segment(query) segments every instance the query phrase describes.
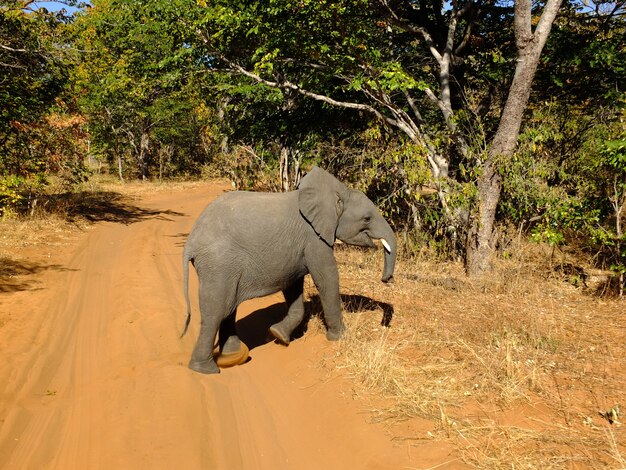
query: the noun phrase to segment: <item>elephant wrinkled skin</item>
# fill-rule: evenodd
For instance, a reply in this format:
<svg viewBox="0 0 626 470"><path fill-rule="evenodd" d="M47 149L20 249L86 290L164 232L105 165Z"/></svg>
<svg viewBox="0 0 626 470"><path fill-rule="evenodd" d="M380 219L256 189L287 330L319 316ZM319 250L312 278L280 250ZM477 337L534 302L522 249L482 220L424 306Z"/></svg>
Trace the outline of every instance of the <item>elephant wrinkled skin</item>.
<svg viewBox="0 0 626 470"><path fill-rule="evenodd" d="M339 340L344 329L341 310L338 273L333 248L336 238L350 245L374 247L373 240L380 239L385 248L383 282L392 281L396 255L396 241L393 231L374 205L362 192L350 189L327 172L316 167L303 178L297 190L286 193L265 193L238 191L226 193L208 205L196 222L187 240L184 251L184 285L187 310L186 333L191 313L188 289L189 261L194 265L199 279L199 299L201 315L200 333L189 364L190 369L203 373L219 373L214 354L214 344L219 331L219 356L224 364L232 365L229 357L239 364L247 359L247 349L238 338L235 325L236 308L242 301L283 291L289 310L284 319L271 327L270 331L281 343L288 344L294 329L301 323L304 313L303 296L304 276L310 273L319 292L329 340Z"/></svg>

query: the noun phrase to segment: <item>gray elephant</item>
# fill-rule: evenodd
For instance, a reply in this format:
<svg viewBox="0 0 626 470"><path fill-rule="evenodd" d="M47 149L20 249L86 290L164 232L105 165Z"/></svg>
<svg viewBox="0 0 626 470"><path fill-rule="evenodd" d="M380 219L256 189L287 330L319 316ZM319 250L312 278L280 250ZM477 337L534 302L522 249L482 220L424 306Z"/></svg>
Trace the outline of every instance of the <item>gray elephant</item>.
<svg viewBox="0 0 626 470"><path fill-rule="evenodd" d="M289 312L282 321L271 326L270 331L281 343L289 344L293 330L302 322L304 314L303 296L304 276L310 273L319 292L329 340L339 340L344 330L340 302L338 273L333 248L336 238L350 245L373 247L373 239L380 239L385 249L383 282L392 281L396 256L396 241L393 231L374 205L362 192L350 189L324 170L316 167L301 179L297 190L287 193L229 192L216 199L201 214L187 240L184 251L184 287L187 306L187 318L183 334L187 331L191 313L188 290L189 260L194 266L199 277L200 333L188 367L200 373L219 373L219 367L244 363L248 356L248 349L236 334L236 307L245 300L283 291ZM219 330L218 353L213 347Z"/></svg>

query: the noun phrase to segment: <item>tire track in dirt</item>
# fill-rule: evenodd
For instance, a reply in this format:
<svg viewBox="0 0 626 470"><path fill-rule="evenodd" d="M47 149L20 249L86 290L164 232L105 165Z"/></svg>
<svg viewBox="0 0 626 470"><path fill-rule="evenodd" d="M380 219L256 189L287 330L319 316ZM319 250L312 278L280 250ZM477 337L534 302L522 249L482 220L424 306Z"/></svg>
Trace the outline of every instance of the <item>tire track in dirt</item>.
<svg viewBox="0 0 626 470"><path fill-rule="evenodd" d="M325 382L316 364L321 353L335 346L320 335L309 335L286 348L270 342L251 350L251 362L210 377L196 374L185 367L198 332L197 281L194 274L191 279L193 315L190 331L184 339L178 339L184 320L181 260L184 240L199 212L223 188L203 186L187 191L162 192L143 197L142 206L155 212L132 224L101 223L86 234L67 252L66 270L41 276L46 289L19 293L3 299L3 304L17 309L23 323L2 327L0 353L11 358L0 364L0 468L116 468L309 469L380 469L403 468L410 464L405 449L394 447L380 425L367 424L358 402L351 399L348 385L339 378ZM280 302L280 295L248 302L239 309L238 319Z"/></svg>

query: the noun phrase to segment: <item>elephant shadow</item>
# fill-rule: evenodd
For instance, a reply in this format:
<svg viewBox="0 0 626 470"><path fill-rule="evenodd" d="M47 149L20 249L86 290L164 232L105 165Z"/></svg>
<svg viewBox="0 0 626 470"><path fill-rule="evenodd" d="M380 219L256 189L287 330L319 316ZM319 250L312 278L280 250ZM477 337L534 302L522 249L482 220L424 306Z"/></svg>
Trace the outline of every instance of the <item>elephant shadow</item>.
<svg viewBox="0 0 626 470"><path fill-rule="evenodd" d="M275 340L268 330L274 324L282 320L287 313L286 303L280 302L255 311L237 321L237 333L240 339L247 345L250 350L266 344ZM341 299L344 311L348 313L353 313L378 310L382 310L381 326L389 327L394 314L394 307L388 303L374 300L366 296L350 294L342 294ZM320 298L317 294L304 303L305 312L304 319L292 334L292 341L301 338L307 331L309 322L314 316L323 319L323 311Z"/></svg>

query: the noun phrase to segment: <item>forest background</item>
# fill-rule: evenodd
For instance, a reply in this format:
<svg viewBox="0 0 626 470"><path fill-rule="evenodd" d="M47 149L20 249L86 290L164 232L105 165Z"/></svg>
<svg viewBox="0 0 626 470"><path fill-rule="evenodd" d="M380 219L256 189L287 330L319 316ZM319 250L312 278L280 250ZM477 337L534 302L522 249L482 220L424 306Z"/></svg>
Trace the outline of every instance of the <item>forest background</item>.
<svg viewBox="0 0 626 470"><path fill-rule="evenodd" d="M110 174L121 180L228 177L238 189L289 190L296 186L301 174L316 163L374 199L399 234L405 255L464 261L467 274L474 276L490 271L498 260L515 257L519 240L547 244L562 269L566 253L575 255L577 264L614 272L609 291L622 296L626 271L626 96L625 2L494 0L404 2L389 0L296 1L104 0L55 2L69 8L48 10L29 0L4 0L0 6L0 214L4 217L26 216L46 206L51 198L74 191L95 174ZM581 281L575 270L569 281Z"/></svg>

